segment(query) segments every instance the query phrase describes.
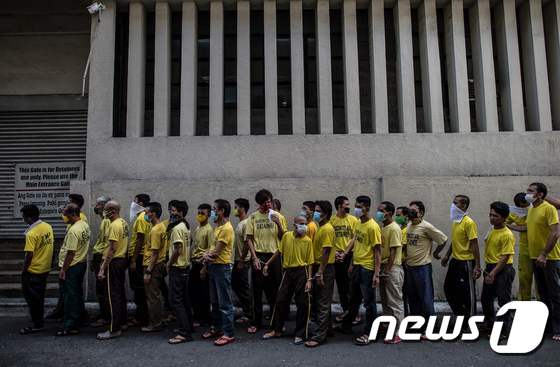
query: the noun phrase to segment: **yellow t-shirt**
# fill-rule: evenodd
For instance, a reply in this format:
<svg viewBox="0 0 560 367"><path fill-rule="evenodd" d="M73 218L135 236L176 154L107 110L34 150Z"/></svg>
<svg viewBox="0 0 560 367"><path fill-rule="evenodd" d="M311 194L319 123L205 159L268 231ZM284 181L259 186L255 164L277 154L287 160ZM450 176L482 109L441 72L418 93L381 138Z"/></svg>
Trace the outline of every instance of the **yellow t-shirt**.
<svg viewBox="0 0 560 367"><path fill-rule="evenodd" d="M302 237L297 237L293 231L290 231L285 233L278 247L278 251L282 254L282 266L284 269L310 265L314 263L313 247L311 239L307 235Z"/></svg>
<svg viewBox="0 0 560 367"><path fill-rule="evenodd" d="M242 254L245 247L246 233L246 227L248 222L248 218L245 219L239 222L236 228L235 233L235 240L234 244L235 250L234 261L238 261L241 260ZM251 256L250 250L247 250L247 254L244 261L249 261Z"/></svg>
<svg viewBox="0 0 560 367"><path fill-rule="evenodd" d="M190 266L190 232L185 223L181 222L173 227L170 234L169 245L169 252L168 257L171 259L176 244L180 244L180 252L178 257L175 263L170 265L172 266L183 269Z"/></svg>
<svg viewBox="0 0 560 367"><path fill-rule="evenodd" d="M555 207L547 202L544 202L536 207L530 207L527 216L527 231L529 254L532 259L536 259L544 249L551 231L550 226L559 223L558 212ZM551 260L560 260L560 246L557 242L552 251L548 254L547 258Z"/></svg>
<svg viewBox="0 0 560 367"><path fill-rule="evenodd" d="M165 261L167 254L167 234L165 222L161 222L154 226L153 226L148 236L147 241L145 241L144 251L143 258L143 266L149 266L153 250L158 250L158 256L155 264L159 264Z"/></svg>
<svg viewBox="0 0 560 367"><path fill-rule="evenodd" d="M307 223L307 230L306 235L313 241L315 237L317 230L317 225L314 221L310 221L312 222Z"/></svg>
<svg viewBox="0 0 560 367"><path fill-rule="evenodd" d="M411 222L408 224L407 231L407 238L406 242L407 248L407 254L406 261L408 266L421 266L431 263L432 259L431 255L433 242L439 245L447 241L447 236L444 234L430 223L423 219L419 224L415 225Z"/></svg>
<svg viewBox="0 0 560 367"><path fill-rule="evenodd" d="M345 251L348 243L353 237L354 233L355 226L360 222L357 218L353 216L348 214L343 219L335 215L331 217L330 223L333 227L335 231L335 242L334 247L336 251Z"/></svg>
<svg viewBox="0 0 560 367"><path fill-rule="evenodd" d="M492 228L486 239L485 260L486 264L496 264L503 255L511 255L506 264L513 264L513 256L515 253L514 246L515 248L515 237L509 228L505 227L504 228L498 229Z"/></svg>
<svg viewBox="0 0 560 367"><path fill-rule="evenodd" d="M232 225L230 221L228 221L222 225L215 228L214 231L214 241L210 247L210 251L214 250L218 243L221 242L224 244L220 253L214 259L212 263L217 264L231 264L232 260L232 254L234 238L234 230Z"/></svg>
<svg viewBox="0 0 560 367"><path fill-rule="evenodd" d="M324 248L331 248L328 259L328 264L333 264L335 261L335 256L336 252L333 247L334 247L335 237L335 232L332 224L329 222L319 227L318 231L313 241L314 255L315 263L318 264L322 263L323 251Z"/></svg>
<svg viewBox="0 0 560 367"><path fill-rule="evenodd" d="M93 254L103 254L108 246L108 240L109 228L111 221L107 218L105 218L101 221L96 241L93 248Z"/></svg>
<svg viewBox="0 0 560 367"><path fill-rule="evenodd" d="M353 265L360 265L365 268L372 271L374 270L374 248L381 245L381 231L379 225L371 218L363 224L361 221L355 226L355 241L353 249Z"/></svg>
<svg viewBox="0 0 560 367"><path fill-rule="evenodd" d="M74 251L75 253L70 266L73 266L86 260L90 241L90 228L86 221L80 220L71 225L67 232L59 253L59 267L62 268L68 251Z"/></svg>
<svg viewBox="0 0 560 367"><path fill-rule="evenodd" d="M32 259L27 271L34 274L42 274L50 271L52 263L54 235L51 225L43 221L39 221L34 223L30 229L25 233L25 244L24 251L33 253Z"/></svg>
<svg viewBox="0 0 560 367"><path fill-rule="evenodd" d="M519 253L521 254L528 255L529 253L528 246L528 242L527 231L519 232ZM506 224L514 224L520 226L526 225L527 221L527 217L525 216L521 217L515 214L510 213L506 221Z"/></svg>
<svg viewBox="0 0 560 367"><path fill-rule="evenodd" d="M277 249L280 241L278 237L278 228L276 224L268 218L268 213L261 213L259 210L250 215L246 230L246 236L253 236L253 243L256 252L265 253L274 253ZM283 231L286 231L286 226L283 222L280 216L280 222Z"/></svg>
<svg viewBox="0 0 560 367"><path fill-rule="evenodd" d="M152 227L151 223L144 219L145 211L141 211L137 216L133 224L132 231L129 243L128 252L128 256L131 257L134 255L136 249L137 241L137 234L144 234L144 242L138 245L140 246L139 255L143 254L144 247Z"/></svg>
<svg viewBox="0 0 560 367"><path fill-rule="evenodd" d="M108 242L113 241L116 243L113 258L125 258L127 254L128 239L129 233L128 223L122 218L118 218L111 222L110 223L108 234ZM104 255L105 257L107 250L105 250Z"/></svg>
<svg viewBox="0 0 560 367"><path fill-rule="evenodd" d="M407 228L405 225L405 227L401 229L402 238L401 242L402 242L401 264L403 264L406 262L407 254L406 250L407 246Z"/></svg>
<svg viewBox="0 0 560 367"><path fill-rule="evenodd" d="M381 231L381 245L382 243L381 254L382 264L389 262L390 252L390 248L395 248L395 255L393 265L401 265L402 261L402 231L400 227L396 222L393 222L388 225L383 227Z"/></svg>
<svg viewBox="0 0 560 367"><path fill-rule="evenodd" d="M478 238L477 227L476 223L468 216L464 216L460 223L453 222L451 230L452 252L452 257L457 260L474 260L474 254L470 247L470 241Z"/></svg>
<svg viewBox="0 0 560 367"><path fill-rule="evenodd" d="M193 245L191 249L191 259L200 260L204 254L210 247L210 246L214 241L214 230L211 225L208 223L203 226L200 226L195 229Z"/></svg>

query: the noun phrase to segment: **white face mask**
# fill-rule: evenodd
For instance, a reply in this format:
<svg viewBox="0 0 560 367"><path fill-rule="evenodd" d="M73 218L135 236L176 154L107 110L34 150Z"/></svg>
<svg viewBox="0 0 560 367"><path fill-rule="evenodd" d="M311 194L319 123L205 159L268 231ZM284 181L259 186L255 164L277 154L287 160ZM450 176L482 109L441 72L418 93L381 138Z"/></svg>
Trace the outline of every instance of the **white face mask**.
<svg viewBox="0 0 560 367"><path fill-rule="evenodd" d="M527 193L525 196L525 200L529 203L531 204L537 200L537 197L536 199L535 194L531 193Z"/></svg>
<svg viewBox="0 0 560 367"><path fill-rule="evenodd" d="M132 202L130 206L130 214L129 212L130 218L130 223L133 223L136 219L139 213L145 210L146 209L135 202Z"/></svg>
<svg viewBox="0 0 560 367"><path fill-rule="evenodd" d="M526 217L528 213L528 208L526 208L518 207L514 205L509 207L510 211L510 213L514 214L519 217Z"/></svg>
<svg viewBox="0 0 560 367"><path fill-rule="evenodd" d="M452 203L450 207L450 220L457 223L461 222L463 218L466 214L466 212L464 212L453 203Z"/></svg>
<svg viewBox="0 0 560 367"><path fill-rule="evenodd" d="M307 231L307 225L303 224L296 224L296 232L300 235L304 235Z"/></svg>
<svg viewBox="0 0 560 367"><path fill-rule="evenodd" d="M354 216L358 217L359 219L363 214L363 210L360 208L354 208Z"/></svg>

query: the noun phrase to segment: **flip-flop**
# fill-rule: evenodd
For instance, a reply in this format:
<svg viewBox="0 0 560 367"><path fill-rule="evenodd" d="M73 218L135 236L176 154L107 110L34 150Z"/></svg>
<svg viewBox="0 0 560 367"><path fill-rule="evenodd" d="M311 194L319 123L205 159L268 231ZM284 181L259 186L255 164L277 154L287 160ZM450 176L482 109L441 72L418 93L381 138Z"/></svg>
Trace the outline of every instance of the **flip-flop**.
<svg viewBox="0 0 560 367"><path fill-rule="evenodd" d="M180 335L176 335L175 337L169 339L168 342L168 343L173 345L178 344L184 343L192 341L192 338L187 338Z"/></svg>
<svg viewBox="0 0 560 367"><path fill-rule="evenodd" d="M62 330L58 330L55 334L55 336L59 337L68 336L74 336L79 334L79 332L80 331L76 330L60 329Z"/></svg>
<svg viewBox="0 0 560 367"><path fill-rule="evenodd" d="M307 347L312 348L318 347L321 343L317 341L313 340L309 340L303 344Z"/></svg>
<svg viewBox="0 0 560 367"><path fill-rule="evenodd" d="M250 334L255 334L258 330L258 328L254 326L251 326L247 328L247 333Z"/></svg>
<svg viewBox="0 0 560 367"><path fill-rule="evenodd" d="M552 336L552 340L558 342L560 342L560 334L556 334Z"/></svg>
<svg viewBox="0 0 560 367"><path fill-rule="evenodd" d="M369 338L367 335L363 335L354 339L354 343L359 346L365 346L370 344Z"/></svg>
<svg viewBox="0 0 560 367"><path fill-rule="evenodd" d="M214 345L219 346L224 346L228 344L232 343L236 340L235 339L234 337L229 337L225 335L222 335L221 337L214 341Z"/></svg>
<svg viewBox="0 0 560 367"><path fill-rule="evenodd" d="M27 326L29 327L25 327L19 330L19 332L21 335L25 335L34 333L39 332L44 330L44 328L35 328L31 326Z"/></svg>
<svg viewBox="0 0 560 367"><path fill-rule="evenodd" d="M263 334L262 338L263 340L267 340L272 339L279 338L283 335L281 333L277 333L274 331L270 331L272 332L268 332L264 334Z"/></svg>
<svg viewBox="0 0 560 367"><path fill-rule="evenodd" d="M201 335L203 339L208 339L213 338L220 337L224 334L221 332L219 332L212 328L211 328Z"/></svg>

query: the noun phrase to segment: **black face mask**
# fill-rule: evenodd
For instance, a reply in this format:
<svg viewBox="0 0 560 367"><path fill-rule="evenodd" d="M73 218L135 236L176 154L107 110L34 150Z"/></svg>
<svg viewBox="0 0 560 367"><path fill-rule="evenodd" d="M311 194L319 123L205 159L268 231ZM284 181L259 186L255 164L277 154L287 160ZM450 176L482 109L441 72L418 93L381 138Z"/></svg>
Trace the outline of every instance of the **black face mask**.
<svg viewBox="0 0 560 367"><path fill-rule="evenodd" d="M348 214L350 212L350 208L349 207L345 207L347 208L344 208L344 212Z"/></svg>
<svg viewBox="0 0 560 367"><path fill-rule="evenodd" d="M414 219L418 218L418 212L416 211L409 211L408 216L409 219Z"/></svg>

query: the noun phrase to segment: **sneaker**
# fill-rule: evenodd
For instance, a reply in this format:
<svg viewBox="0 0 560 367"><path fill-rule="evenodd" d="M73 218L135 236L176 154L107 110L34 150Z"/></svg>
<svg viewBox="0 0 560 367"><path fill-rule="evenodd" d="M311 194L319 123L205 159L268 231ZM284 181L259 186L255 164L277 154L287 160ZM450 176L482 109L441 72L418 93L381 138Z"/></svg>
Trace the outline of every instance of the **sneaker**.
<svg viewBox="0 0 560 367"><path fill-rule="evenodd" d="M116 338L121 336L122 334L123 333L119 330L115 332L111 332L108 330L100 334L99 332L97 335L97 340L106 340Z"/></svg>

